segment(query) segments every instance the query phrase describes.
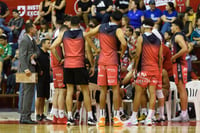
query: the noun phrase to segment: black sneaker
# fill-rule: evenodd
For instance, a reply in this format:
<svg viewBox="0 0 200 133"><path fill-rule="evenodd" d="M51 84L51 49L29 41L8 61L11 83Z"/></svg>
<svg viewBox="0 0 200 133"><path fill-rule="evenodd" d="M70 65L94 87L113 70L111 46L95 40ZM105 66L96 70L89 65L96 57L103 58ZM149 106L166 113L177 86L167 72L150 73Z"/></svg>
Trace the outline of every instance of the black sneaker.
<svg viewBox="0 0 200 133"><path fill-rule="evenodd" d="M75 120L79 120L80 118L79 112L75 112L74 117Z"/></svg>
<svg viewBox="0 0 200 133"><path fill-rule="evenodd" d="M44 114L42 114L41 119L45 121L51 121L51 120L47 118Z"/></svg>
<svg viewBox="0 0 200 133"><path fill-rule="evenodd" d="M71 116L71 118L67 120L67 125L71 126L75 125L75 122L73 118Z"/></svg>
<svg viewBox="0 0 200 133"><path fill-rule="evenodd" d="M36 116L36 120L38 121L42 121L42 115L41 117L38 113Z"/></svg>
<svg viewBox="0 0 200 133"><path fill-rule="evenodd" d="M87 124L91 126L95 126L96 124L96 120L95 122L94 118L88 118Z"/></svg>
<svg viewBox="0 0 200 133"><path fill-rule="evenodd" d="M120 118L123 122L124 121L128 119L128 115L127 117L126 113L120 111Z"/></svg>

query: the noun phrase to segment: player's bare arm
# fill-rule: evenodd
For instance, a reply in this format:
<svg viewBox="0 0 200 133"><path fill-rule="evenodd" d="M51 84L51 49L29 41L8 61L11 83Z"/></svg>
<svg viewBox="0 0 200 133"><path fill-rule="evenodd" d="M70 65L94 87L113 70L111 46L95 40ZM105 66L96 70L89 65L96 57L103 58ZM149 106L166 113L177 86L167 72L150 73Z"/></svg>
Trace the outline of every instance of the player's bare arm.
<svg viewBox="0 0 200 133"><path fill-rule="evenodd" d="M99 51L95 45L94 44L91 38L93 36L97 35L98 34L100 25L97 26L97 27L93 29L86 33L84 33L84 37L87 42L90 46L92 48L93 48L96 53L99 53Z"/></svg>
<svg viewBox="0 0 200 133"><path fill-rule="evenodd" d="M142 50L142 44L143 40L142 36L140 36L137 41L136 55L135 59L134 62L135 60L134 65L134 70L137 70L139 59L140 61L140 57Z"/></svg>
<svg viewBox="0 0 200 133"><path fill-rule="evenodd" d="M60 32L57 38L53 43L50 48L50 49L52 53L60 63L62 60L58 55L56 49L55 48L60 45L61 45L62 41L62 39L64 32Z"/></svg>
<svg viewBox="0 0 200 133"><path fill-rule="evenodd" d="M121 58L123 56L127 47L127 43L125 39L124 34L121 28L118 28L116 31L116 35L119 40L121 44Z"/></svg>

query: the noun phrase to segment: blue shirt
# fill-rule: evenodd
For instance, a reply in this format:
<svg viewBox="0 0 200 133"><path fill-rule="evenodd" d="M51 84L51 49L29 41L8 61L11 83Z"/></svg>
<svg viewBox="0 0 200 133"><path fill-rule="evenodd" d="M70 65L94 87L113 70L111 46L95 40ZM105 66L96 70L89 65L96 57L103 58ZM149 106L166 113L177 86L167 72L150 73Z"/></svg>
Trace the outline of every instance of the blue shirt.
<svg viewBox="0 0 200 133"><path fill-rule="evenodd" d="M199 38L200 36L200 29L196 28L195 28L191 35L191 41L194 41L193 37Z"/></svg>
<svg viewBox="0 0 200 133"><path fill-rule="evenodd" d="M145 19L146 18L151 18L155 23L158 19L159 18L162 16L162 11L160 9L156 8L154 9L156 10L151 11L153 10L149 10L151 9L145 11L144 14Z"/></svg>
<svg viewBox="0 0 200 133"><path fill-rule="evenodd" d="M164 14L168 20L172 20L173 17L177 17L177 12L176 11L172 11L171 15L170 13L169 15L168 11L164 10L163 12L163 16Z"/></svg>
<svg viewBox="0 0 200 133"><path fill-rule="evenodd" d="M141 17L145 15L144 14L143 11L139 10L136 10L136 12L133 12L133 10L130 10L127 15L130 20L129 24L133 26L135 28L140 28L142 24L141 21Z"/></svg>

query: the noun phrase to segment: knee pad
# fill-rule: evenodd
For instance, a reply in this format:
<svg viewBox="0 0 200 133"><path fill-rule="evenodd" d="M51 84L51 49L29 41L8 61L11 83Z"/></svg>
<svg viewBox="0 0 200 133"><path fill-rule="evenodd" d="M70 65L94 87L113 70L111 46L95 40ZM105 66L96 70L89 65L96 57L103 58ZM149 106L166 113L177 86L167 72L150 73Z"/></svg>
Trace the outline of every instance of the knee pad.
<svg viewBox="0 0 200 133"><path fill-rule="evenodd" d="M164 96L162 90L157 90L156 93L156 95L158 99L163 98L164 98Z"/></svg>

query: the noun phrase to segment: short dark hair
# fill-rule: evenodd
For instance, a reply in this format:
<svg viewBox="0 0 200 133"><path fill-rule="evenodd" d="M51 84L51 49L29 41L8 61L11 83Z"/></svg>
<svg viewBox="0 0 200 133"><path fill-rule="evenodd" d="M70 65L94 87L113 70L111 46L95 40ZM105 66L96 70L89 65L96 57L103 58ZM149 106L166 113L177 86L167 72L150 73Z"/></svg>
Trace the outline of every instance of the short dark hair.
<svg viewBox="0 0 200 133"><path fill-rule="evenodd" d="M35 27L33 25L33 23L28 23L24 25L26 26L25 27L26 33L29 33L31 28Z"/></svg>
<svg viewBox="0 0 200 133"><path fill-rule="evenodd" d="M114 11L111 15L112 18L116 21L120 21L123 15L120 11Z"/></svg>
<svg viewBox="0 0 200 133"><path fill-rule="evenodd" d="M155 0L150 0L149 3L149 5L155 5L155 3L156 5Z"/></svg>
<svg viewBox="0 0 200 133"><path fill-rule="evenodd" d="M129 32L131 32L133 35L133 28L130 26L127 27L127 28Z"/></svg>
<svg viewBox="0 0 200 133"><path fill-rule="evenodd" d="M141 23L152 27L154 26L154 21L152 19L148 18L147 18Z"/></svg>
<svg viewBox="0 0 200 133"><path fill-rule="evenodd" d="M80 21L80 17L76 16L72 16L71 19L71 24L72 26L76 26L79 25Z"/></svg>
<svg viewBox="0 0 200 133"><path fill-rule="evenodd" d="M50 39L46 38L45 38L41 40L41 47L48 39L50 42Z"/></svg>
<svg viewBox="0 0 200 133"><path fill-rule="evenodd" d="M12 12L14 12L18 13L20 12L16 9L13 9Z"/></svg>
<svg viewBox="0 0 200 133"><path fill-rule="evenodd" d="M135 34L138 36L140 36L141 33L139 31L135 31Z"/></svg>
<svg viewBox="0 0 200 133"><path fill-rule="evenodd" d="M171 23L174 24L177 26L181 29L183 29L184 25L183 26L183 21L180 19L176 19Z"/></svg>
<svg viewBox="0 0 200 133"><path fill-rule="evenodd" d="M66 21L71 21L71 16L67 15L65 15L64 19L64 23Z"/></svg>

